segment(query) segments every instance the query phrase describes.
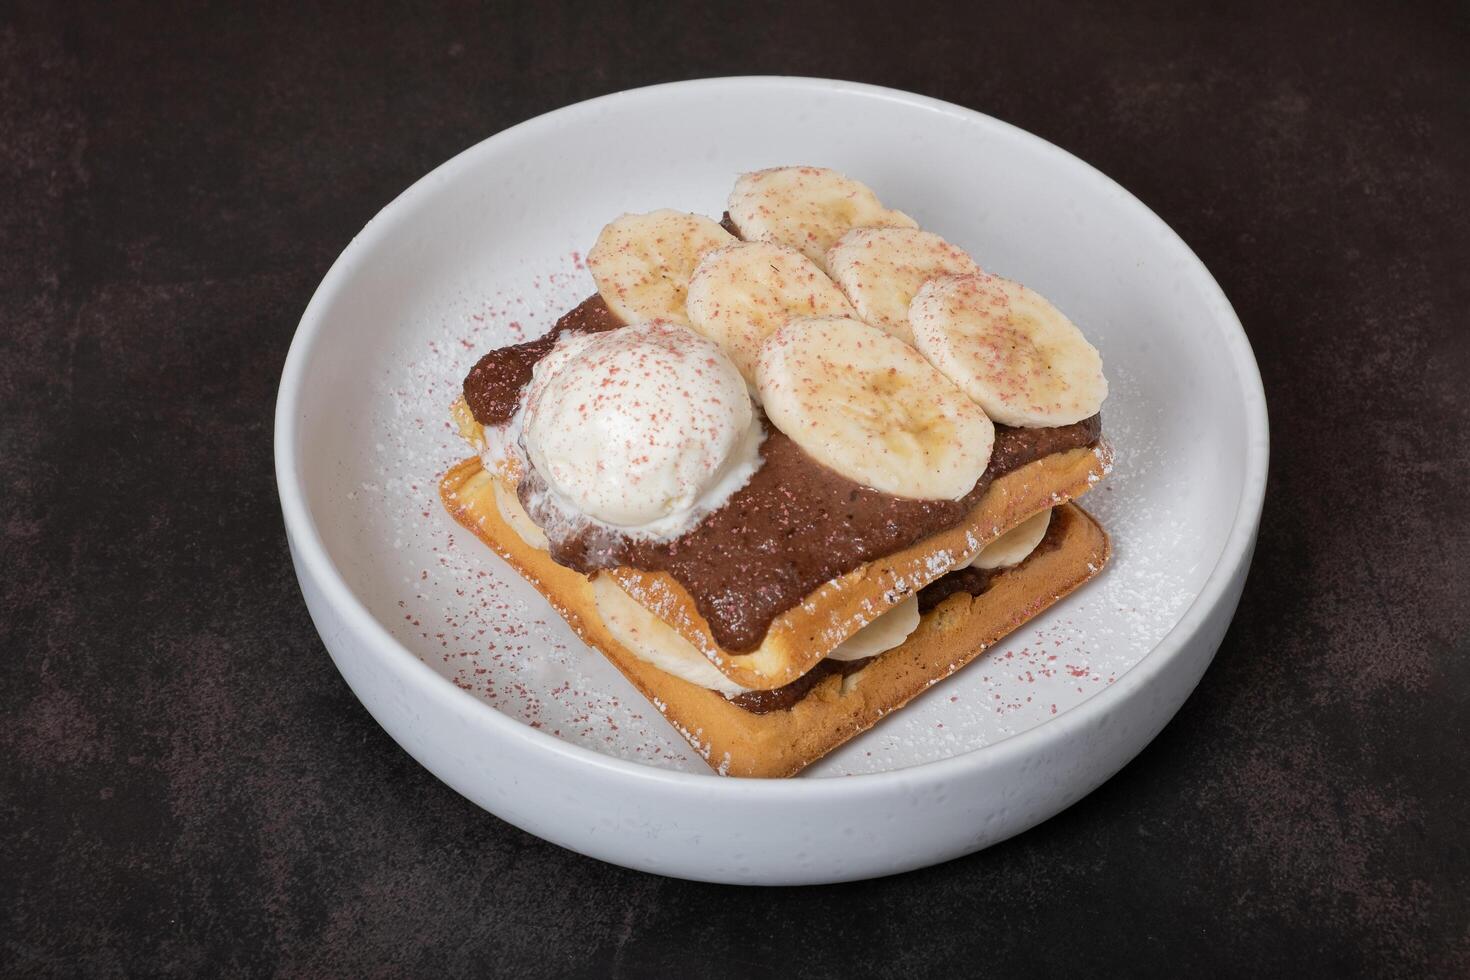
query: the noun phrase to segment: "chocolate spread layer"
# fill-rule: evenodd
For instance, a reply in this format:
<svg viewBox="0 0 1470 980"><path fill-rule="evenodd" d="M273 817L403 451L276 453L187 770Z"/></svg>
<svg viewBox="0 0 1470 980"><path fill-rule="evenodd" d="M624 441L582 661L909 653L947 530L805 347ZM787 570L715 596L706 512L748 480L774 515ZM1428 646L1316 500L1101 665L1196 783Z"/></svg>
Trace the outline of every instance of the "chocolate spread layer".
<svg viewBox="0 0 1470 980"><path fill-rule="evenodd" d="M970 493L956 501L915 500L886 494L851 481L808 456L787 435L769 427L760 451L764 462L746 485L691 530L668 542L650 542L591 524L551 536L550 553L555 562L582 572L624 565L646 571L665 571L687 589L716 642L729 651L747 651L759 645L773 620L826 581L957 525L979 500L995 478L1052 453L1095 444L1101 433L1100 415L1072 425L1054 428L1013 428L997 425L990 465ZM489 353L477 363L465 385L466 401L481 424L496 425L508 421L535 362L551 349L544 339ZM578 329L607 329L618 321L595 296L564 317L548 337ZM538 526L565 525L547 510L544 478L529 468L519 487L520 500Z"/></svg>
<svg viewBox="0 0 1470 980"><path fill-rule="evenodd" d="M929 612L955 593L966 593L976 597L987 591L1000 569L992 570L970 567L964 567L947 573L920 590L918 596L920 614Z"/></svg>
<svg viewBox="0 0 1470 980"><path fill-rule="evenodd" d="M594 294L563 316L549 333L535 340L498 349L485 355L472 367L463 384L464 398L474 417L484 426L498 426L507 423L515 413L522 389L531 379L534 365L549 353L559 337L572 332L600 332L623 326L622 321L607 307L600 294Z"/></svg>
<svg viewBox="0 0 1470 980"><path fill-rule="evenodd" d="M847 661L825 658L796 680L784 686L767 690L754 690L727 697L730 703L754 714L765 714L773 711L789 709L808 695L813 687L827 677L834 675L845 677L858 671L872 662L876 657L867 657L862 659Z"/></svg>
<svg viewBox="0 0 1470 980"><path fill-rule="evenodd" d="M1036 557L1060 547L1065 531L1063 522L1053 518L1043 539L1023 561L1015 566L990 570L968 567L950 572L921 589L918 594L920 612L926 614L952 595L963 592L977 597L989 590L997 579L1014 570L1022 567ZM726 698L733 704L755 714L789 709L807 696L815 685L826 677L836 674L845 677L862 669L875 660L877 656L851 661L840 661L826 658L794 682L775 689L747 692Z"/></svg>

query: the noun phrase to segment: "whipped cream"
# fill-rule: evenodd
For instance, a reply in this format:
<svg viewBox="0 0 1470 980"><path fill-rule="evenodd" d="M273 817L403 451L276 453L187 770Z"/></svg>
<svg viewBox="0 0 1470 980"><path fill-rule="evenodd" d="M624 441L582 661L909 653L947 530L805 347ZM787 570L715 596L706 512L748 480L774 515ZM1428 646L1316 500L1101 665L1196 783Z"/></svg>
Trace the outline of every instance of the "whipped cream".
<svg viewBox="0 0 1470 980"><path fill-rule="evenodd" d="M545 481L552 503L570 519L587 518L628 534L664 539L678 536L740 488L759 466L762 431L742 376L718 345L671 321L651 320L608 332L564 336L535 368L518 418L507 428L519 431L520 448Z"/></svg>

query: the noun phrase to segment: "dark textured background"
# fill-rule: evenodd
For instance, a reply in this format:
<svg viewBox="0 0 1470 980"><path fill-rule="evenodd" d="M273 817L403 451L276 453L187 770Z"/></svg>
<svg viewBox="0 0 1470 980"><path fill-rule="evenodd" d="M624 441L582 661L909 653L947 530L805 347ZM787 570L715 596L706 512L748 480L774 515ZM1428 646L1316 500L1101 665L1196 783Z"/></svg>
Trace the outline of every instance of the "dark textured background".
<svg viewBox="0 0 1470 980"><path fill-rule="evenodd" d="M1470 15L1466 8L1292 4L1011 4L922 12L917 4L741 4L713 12L612 0L582 14L512 5L496 10L231 5L209 12L158 4L0 6L0 410L0 973L459 973L497 968L522 974L994 973L1452 975L1470 974L1469 513L1461 490L1470 469ZM1195 247L1236 305L1260 359L1273 419L1273 469L1256 562L1234 626L1201 687L1154 745L1101 790L1046 825L982 854L891 880L809 890L733 890L625 872L547 845L479 811L421 770L378 729L335 673L304 611L289 566L272 479L271 418L278 373L298 316L335 255L380 207L431 167L503 127L567 103L630 86L703 75L783 72L862 79L952 100L1013 122L1083 157L1138 194Z"/></svg>

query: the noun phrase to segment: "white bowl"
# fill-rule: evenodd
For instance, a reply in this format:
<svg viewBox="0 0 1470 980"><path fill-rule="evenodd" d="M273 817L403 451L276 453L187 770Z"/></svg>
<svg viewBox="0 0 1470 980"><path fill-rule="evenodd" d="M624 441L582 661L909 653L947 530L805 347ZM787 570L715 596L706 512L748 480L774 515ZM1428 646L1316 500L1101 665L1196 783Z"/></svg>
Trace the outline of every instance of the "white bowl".
<svg viewBox="0 0 1470 980"><path fill-rule="evenodd" d="M419 181L373 219L332 267L305 312L284 369L276 417L276 467L287 532L303 594L327 649L357 696L395 740L445 783L503 819L555 843L621 865L685 878L767 884L828 882L891 874L969 853L1029 828L1081 798L1131 759L1168 721L1204 673L1234 612L1251 558L1269 455L1266 410L1257 368L1236 316L1207 270L1163 222L1111 180L1052 145L984 115L916 95L836 81L737 77L675 84L615 94L550 113L480 142ZM1112 477L1083 501L1112 532L1116 558L1102 576L957 675L794 780L758 781L715 777L602 657L580 645L541 598L441 510L435 480L466 451L450 430L445 412L469 366L484 350L543 330L592 287L579 256L615 214L670 206L717 215L738 172L792 162L832 166L872 185L886 202L969 250L984 267L1029 283L1071 315L1102 351L1113 388L1103 418L1120 460Z"/></svg>

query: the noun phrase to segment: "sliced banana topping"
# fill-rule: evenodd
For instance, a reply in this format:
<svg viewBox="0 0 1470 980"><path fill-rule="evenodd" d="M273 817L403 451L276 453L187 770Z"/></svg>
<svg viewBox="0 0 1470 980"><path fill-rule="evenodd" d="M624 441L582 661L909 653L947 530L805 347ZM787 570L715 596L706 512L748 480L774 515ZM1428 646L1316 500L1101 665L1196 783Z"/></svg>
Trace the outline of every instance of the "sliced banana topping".
<svg viewBox="0 0 1470 980"><path fill-rule="evenodd" d="M885 208L871 188L832 170L815 167L781 167L743 174L737 181L728 201L728 213L744 239L773 241L796 248L824 270L828 250L849 228L875 226L918 227L915 221L903 213Z"/></svg>
<svg viewBox="0 0 1470 980"><path fill-rule="evenodd" d="M977 273L982 271L965 251L932 233L909 227L885 227L881 228L854 228L842 236L827 254L826 267L862 319L909 343L914 342L908 317L909 305L924 283L939 277Z"/></svg>
<svg viewBox="0 0 1470 980"><path fill-rule="evenodd" d="M754 383L755 361L766 338L793 316L850 315L854 312L839 288L809 260L796 250L766 242L738 242L708 252L696 267L689 284L687 303L689 321L695 329L722 347L749 383Z"/></svg>
<svg viewBox="0 0 1470 980"><path fill-rule="evenodd" d="M687 324L686 295L693 269L706 252L736 240L716 222L704 216L665 209L643 214L624 214L603 228L586 261L602 298L616 315L626 323L662 318Z"/></svg>
<svg viewBox="0 0 1470 980"><path fill-rule="evenodd" d="M915 345L930 362L974 400L996 422L1016 426L1039 427L1068 425L1096 415L1108 393L1100 355L1071 321L1042 296L1017 282L982 273L936 279L922 286L908 312Z"/></svg>
<svg viewBox="0 0 1470 980"><path fill-rule="evenodd" d="M972 567L989 570L1014 566L1026 559L1045 537L1051 518L1051 508L1039 512L1008 531L982 549L971 562Z"/></svg>
<svg viewBox="0 0 1470 980"><path fill-rule="evenodd" d="M972 490L988 464L994 440L994 426L979 407L935 369L914 348L878 328L848 317L795 318L775 332L761 349L756 371L756 384L770 421L816 460L853 481L884 492L908 498L955 500Z"/></svg>

